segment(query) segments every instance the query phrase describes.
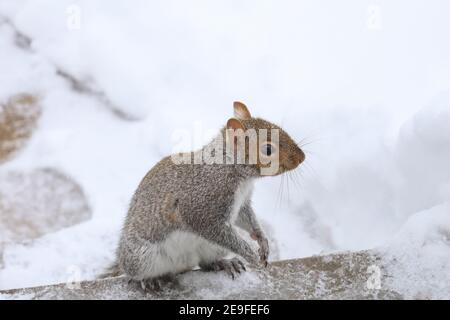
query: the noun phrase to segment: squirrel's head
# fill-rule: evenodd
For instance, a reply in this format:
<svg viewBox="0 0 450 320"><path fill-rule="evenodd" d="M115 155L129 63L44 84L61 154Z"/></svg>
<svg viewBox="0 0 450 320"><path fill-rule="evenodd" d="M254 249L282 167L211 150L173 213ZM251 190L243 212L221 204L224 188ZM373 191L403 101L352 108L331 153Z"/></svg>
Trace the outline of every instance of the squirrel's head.
<svg viewBox="0 0 450 320"><path fill-rule="evenodd" d="M247 107L241 102L234 102L234 117L229 119L226 126L226 134L227 144L232 151L234 160L243 163L254 166L259 169L260 175L277 175L296 168L305 160L305 154L291 137L282 129L278 126L268 121L258 118L252 117Z"/></svg>

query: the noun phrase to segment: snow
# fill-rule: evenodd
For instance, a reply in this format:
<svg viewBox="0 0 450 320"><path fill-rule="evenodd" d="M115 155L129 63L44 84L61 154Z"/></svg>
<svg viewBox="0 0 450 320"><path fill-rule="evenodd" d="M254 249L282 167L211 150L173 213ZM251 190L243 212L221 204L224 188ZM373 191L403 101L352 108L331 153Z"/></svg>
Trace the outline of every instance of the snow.
<svg viewBox="0 0 450 320"><path fill-rule="evenodd" d="M387 264L386 272L391 275L389 279L390 285L404 294L406 299L448 299L450 294L450 206L448 202L412 215L388 245L380 249Z"/></svg>
<svg viewBox="0 0 450 320"><path fill-rule="evenodd" d="M434 285L437 279L448 279L448 226L450 186L450 44L447 40L450 23L446 15L450 7L449 1L376 1L382 19L374 26L368 9L374 1L340 4L327 0L326 5L309 2L242 1L189 2L172 0L156 3L137 1L131 6L120 1L84 1L18 0L0 2L0 17L7 17L11 24L0 23L0 102L21 91L40 95L43 110L38 129L25 148L15 158L0 167L2 172L53 167L74 178L86 194L93 216L90 221L46 235L30 243L9 244L4 248L3 267L0 271L0 289L64 282L67 278L92 279L112 261L118 235L131 195L142 177L159 159L175 150L177 133L186 132L192 135L190 149L207 141L232 115L232 101L245 101L252 113L280 124L297 140L304 139L307 161L299 171L298 181L286 178L267 178L256 183L254 199L255 210L276 243L274 257L285 259L344 250L359 250L378 247L390 258L395 256L416 271L424 270L431 276L417 279L417 285L427 288L421 296L449 297L448 289ZM65 78L57 75L58 70L70 75L91 89L77 92ZM30 50L21 49L15 44L16 30L32 38ZM70 24L74 7L81 12L79 28ZM402 276L393 284L402 287ZM416 288L402 288L416 293Z"/></svg>

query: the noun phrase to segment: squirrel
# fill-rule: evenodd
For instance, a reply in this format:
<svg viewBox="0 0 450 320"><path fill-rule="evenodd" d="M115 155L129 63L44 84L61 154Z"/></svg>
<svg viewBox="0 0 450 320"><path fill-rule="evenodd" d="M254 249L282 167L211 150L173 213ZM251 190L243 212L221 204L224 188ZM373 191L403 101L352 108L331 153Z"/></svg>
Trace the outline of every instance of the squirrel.
<svg viewBox="0 0 450 320"><path fill-rule="evenodd" d="M116 268L118 272L126 275L130 281L137 281L145 291L149 288L158 289L164 279L174 279L177 274L199 267L206 271L225 271L234 279L236 275L247 269L240 258L224 259L230 253L241 257L251 264L261 263L267 267L269 251L268 241L258 222L251 204L251 198L254 180L265 175L274 176L294 169L305 160L305 154L285 131L275 124L259 118L252 117L247 107L242 102L234 102L234 117L230 118L215 139L200 150L187 153L181 153L166 157L156 164L143 178L133 196L121 234L117 251ZM259 245L258 255L251 247L236 231L236 227L244 228ZM251 153L250 147L246 144L253 136L246 134L249 130L256 132L256 155ZM212 164L202 159L202 154L216 157ZM270 166L277 161L277 167L268 174L262 172ZM181 164L179 159L192 160ZM266 136L258 133L265 130Z"/></svg>

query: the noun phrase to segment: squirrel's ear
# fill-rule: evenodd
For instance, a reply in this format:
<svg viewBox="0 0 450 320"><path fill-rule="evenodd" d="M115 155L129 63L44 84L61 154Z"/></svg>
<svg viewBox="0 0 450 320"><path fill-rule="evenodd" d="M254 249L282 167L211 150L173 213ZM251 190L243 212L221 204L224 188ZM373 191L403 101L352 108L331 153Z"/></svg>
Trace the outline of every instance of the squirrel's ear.
<svg viewBox="0 0 450 320"><path fill-rule="evenodd" d="M230 118L227 122L227 128L226 132L227 146L228 148L228 145L232 146L231 149L232 147L235 153L238 145L238 135L239 135L246 130L245 129L243 125L238 119L234 118ZM243 130L241 131L235 131L237 130Z"/></svg>
<svg viewBox="0 0 450 320"><path fill-rule="evenodd" d="M241 119L246 120L251 118L251 115L246 105L241 102L237 101L236 100L233 104L234 110L234 115L237 119Z"/></svg>
<svg viewBox="0 0 450 320"><path fill-rule="evenodd" d="M240 129L245 130L244 126L243 125L239 120L234 118L230 118L227 122L227 129L237 130Z"/></svg>

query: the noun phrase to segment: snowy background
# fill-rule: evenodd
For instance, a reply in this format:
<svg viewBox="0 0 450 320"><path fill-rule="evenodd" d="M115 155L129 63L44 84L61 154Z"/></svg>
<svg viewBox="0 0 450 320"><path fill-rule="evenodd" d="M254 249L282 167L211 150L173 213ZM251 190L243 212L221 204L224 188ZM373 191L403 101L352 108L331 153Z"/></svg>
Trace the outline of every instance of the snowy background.
<svg viewBox="0 0 450 320"><path fill-rule="evenodd" d="M42 110L37 129L24 149L11 160L0 166L0 175L13 171L24 172L39 168L55 168L74 180L82 188L93 216L90 220L46 234L26 243L12 241L3 243L3 264L0 268L0 289L13 288L63 282L69 279L92 279L112 261L119 232L130 199L141 178L162 157L172 152L180 132L192 135L194 148L207 141L232 116L232 101L244 101L253 114L279 124L297 140L304 139L307 161L299 168L300 179L265 178L257 183L254 198L256 212L273 241L272 260L301 257L337 251L379 248L409 261L411 266L432 275L442 290L427 293L428 297L450 297L450 150L450 1L364 1L104 1L0 0L0 102L15 94L25 92L38 96Z"/></svg>

